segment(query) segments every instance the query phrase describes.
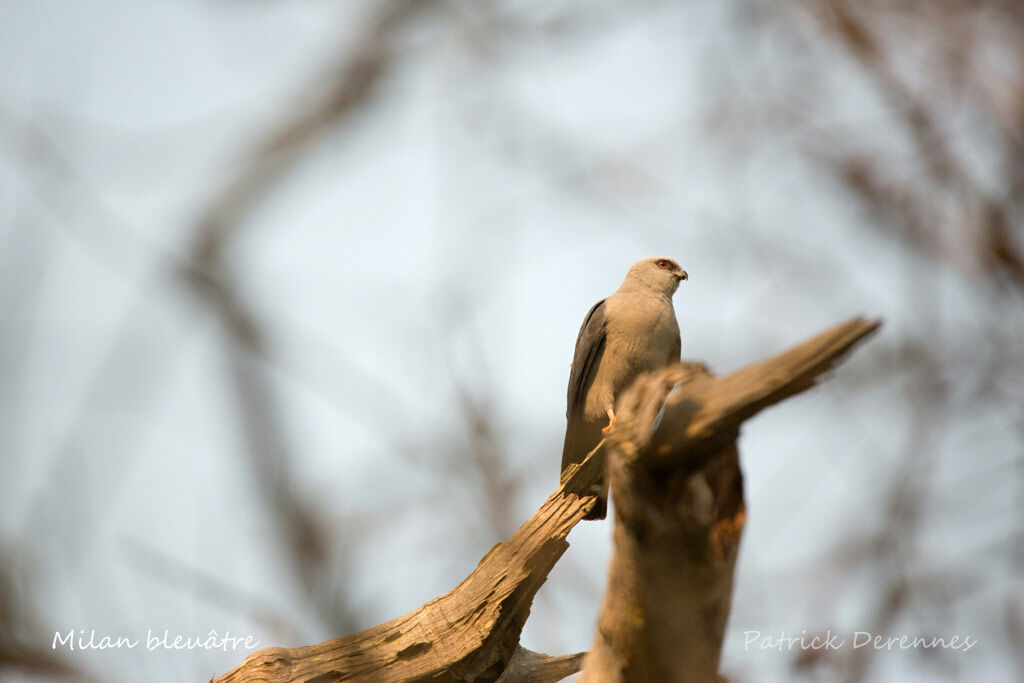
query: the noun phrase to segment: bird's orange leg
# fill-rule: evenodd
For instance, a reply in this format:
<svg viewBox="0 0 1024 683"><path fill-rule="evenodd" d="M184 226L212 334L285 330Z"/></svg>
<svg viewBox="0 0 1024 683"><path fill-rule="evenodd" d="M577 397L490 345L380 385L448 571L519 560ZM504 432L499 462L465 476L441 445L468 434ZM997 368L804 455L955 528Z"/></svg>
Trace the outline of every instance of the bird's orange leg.
<svg viewBox="0 0 1024 683"><path fill-rule="evenodd" d="M609 424L602 429L602 433L607 435L613 428L616 418L616 416L613 408L610 408L606 411L609 418Z"/></svg>

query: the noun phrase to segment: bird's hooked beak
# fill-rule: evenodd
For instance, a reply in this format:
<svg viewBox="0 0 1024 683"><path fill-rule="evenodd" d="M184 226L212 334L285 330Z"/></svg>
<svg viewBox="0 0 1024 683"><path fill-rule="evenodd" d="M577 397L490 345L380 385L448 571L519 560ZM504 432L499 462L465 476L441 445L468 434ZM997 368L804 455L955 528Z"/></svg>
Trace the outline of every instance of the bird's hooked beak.
<svg viewBox="0 0 1024 683"><path fill-rule="evenodd" d="M684 280L688 280L688 275L686 271L681 271L678 273L674 274L678 281L680 282Z"/></svg>

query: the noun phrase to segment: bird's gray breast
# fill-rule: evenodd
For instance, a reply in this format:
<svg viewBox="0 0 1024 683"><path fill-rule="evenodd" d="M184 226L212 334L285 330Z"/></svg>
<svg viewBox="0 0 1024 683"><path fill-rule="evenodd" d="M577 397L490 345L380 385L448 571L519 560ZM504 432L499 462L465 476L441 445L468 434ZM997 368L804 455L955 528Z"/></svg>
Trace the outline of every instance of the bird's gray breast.
<svg viewBox="0 0 1024 683"><path fill-rule="evenodd" d="M587 397L585 413L592 419L600 416L614 404L615 397L642 372L659 369L665 366L677 343L679 331L671 301L665 297L646 295L632 295L619 292L606 300L605 320L606 344L595 380Z"/></svg>

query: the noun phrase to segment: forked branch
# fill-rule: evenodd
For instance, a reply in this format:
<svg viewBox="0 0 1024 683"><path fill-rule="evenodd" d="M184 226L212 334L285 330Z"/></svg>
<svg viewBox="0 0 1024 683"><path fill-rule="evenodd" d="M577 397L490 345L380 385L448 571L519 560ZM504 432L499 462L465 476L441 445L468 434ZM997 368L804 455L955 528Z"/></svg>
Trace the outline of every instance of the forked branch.
<svg viewBox="0 0 1024 683"><path fill-rule="evenodd" d="M410 613L361 632L303 648L264 648L217 681L505 681L555 681L577 671L582 656L549 657L524 650L517 644L537 591L567 547L566 535L596 502L591 494L608 460L616 509L614 557L594 648L583 662L585 681L633 681L714 680L732 593L732 578L745 509L735 442L741 422L766 407L807 389L857 342L878 328L879 322L854 318L780 354L717 379L699 364L683 363L639 380L619 399L617 427L609 439L582 463L563 472L563 483L508 540L495 546L459 586Z"/></svg>

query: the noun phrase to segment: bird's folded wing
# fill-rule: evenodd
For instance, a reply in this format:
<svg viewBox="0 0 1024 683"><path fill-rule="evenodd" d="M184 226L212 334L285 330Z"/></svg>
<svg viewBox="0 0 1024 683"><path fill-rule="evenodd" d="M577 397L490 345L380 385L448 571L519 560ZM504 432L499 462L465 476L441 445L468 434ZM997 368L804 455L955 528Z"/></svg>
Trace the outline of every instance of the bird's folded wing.
<svg viewBox="0 0 1024 683"><path fill-rule="evenodd" d="M583 429L586 394L594 380L606 342L605 319L605 300L601 300L590 309L582 325L577 339L567 394L567 429L565 443L563 448L562 469L570 463L580 461L580 450L586 446L580 443ZM590 445L591 449L596 443Z"/></svg>

